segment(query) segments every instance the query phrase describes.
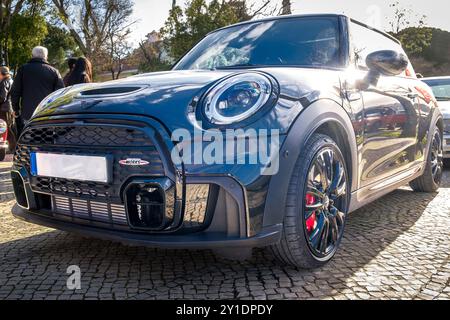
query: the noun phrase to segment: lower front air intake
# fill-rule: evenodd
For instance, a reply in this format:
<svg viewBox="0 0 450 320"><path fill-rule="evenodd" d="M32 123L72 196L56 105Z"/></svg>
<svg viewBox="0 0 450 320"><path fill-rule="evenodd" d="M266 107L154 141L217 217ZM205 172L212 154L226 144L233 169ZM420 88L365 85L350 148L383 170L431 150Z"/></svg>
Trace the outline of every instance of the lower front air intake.
<svg viewBox="0 0 450 320"><path fill-rule="evenodd" d="M129 184L125 191L125 196L126 210L130 227L137 229L151 231L161 231L170 227L174 223L175 199L175 188L171 186L165 181L159 181L135 181Z"/></svg>

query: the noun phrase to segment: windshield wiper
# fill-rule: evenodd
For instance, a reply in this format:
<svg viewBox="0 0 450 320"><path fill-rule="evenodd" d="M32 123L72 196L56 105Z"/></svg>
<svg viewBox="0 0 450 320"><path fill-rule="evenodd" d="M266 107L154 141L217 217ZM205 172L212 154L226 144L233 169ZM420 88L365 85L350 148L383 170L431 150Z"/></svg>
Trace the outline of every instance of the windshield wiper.
<svg viewBox="0 0 450 320"><path fill-rule="evenodd" d="M260 67L264 67L264 65L260 65L256 64L247 63L245 64L239 64L227 66L218 66L211 69L212 70L228 70L246 68L251 68Z"/></svg>

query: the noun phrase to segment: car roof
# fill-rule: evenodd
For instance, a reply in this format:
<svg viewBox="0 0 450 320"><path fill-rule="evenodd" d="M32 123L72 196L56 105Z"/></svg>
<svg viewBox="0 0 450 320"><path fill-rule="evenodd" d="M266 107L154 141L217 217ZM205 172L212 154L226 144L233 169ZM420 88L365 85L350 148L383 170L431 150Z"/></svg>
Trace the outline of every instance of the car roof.
<svg viewBox="0 0 450 320"><path fill-rule="evenodd" d="M306 17L340 17L348 19L351 21L370 29L383 35L400 44L400 41L391 35L383 31L368 25L352 18L344 14L330 13L315 13L311 14L296 14L277 16L268 17L259 19L245 21L220 28L213 31L211 33L221 30L226 29L233 27L245 25L254 23L271 21L287 19Z"/></svg>

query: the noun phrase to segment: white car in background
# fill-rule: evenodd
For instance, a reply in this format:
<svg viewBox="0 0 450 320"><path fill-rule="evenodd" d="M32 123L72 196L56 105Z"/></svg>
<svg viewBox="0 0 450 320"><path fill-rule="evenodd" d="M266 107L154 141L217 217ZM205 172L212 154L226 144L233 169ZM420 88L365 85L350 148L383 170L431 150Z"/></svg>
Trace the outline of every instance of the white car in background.
<svg viewBox="0 0 450 320"><path fill-rule="evenodd" d="M450 161L450 76L445 77L436 77L424 78L421 80L431 87L436 98L438 100L439 106L444 117L444 158Z"/></svg>

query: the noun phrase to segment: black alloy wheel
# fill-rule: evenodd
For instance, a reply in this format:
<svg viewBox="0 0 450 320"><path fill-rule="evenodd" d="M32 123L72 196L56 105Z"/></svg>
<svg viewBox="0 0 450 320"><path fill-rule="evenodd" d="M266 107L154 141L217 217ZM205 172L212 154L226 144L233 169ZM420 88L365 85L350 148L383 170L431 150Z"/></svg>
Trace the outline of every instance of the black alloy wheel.
<svg viewBox="0 0 450 320"><path fill-rule="evenodd" d="M443 146L440 132L438 130L434 135L431 147L431 170L433 179L436 184L440 186L442 179L444 164L444 159Z"/></svg>
<svg viewBox="0 0 450 320"><path fill-rule="evenodd" d="M316 156L309 170L306 184L307 186L305 197L304 216L304 227L309 246L313 254L320 258L325 257L335 250L342 237L345 225L347 201L347 178L342 157L333 147L322 148Z"/></svg>
<svg viewBox="0 0 450 320"><path fill-rule="evenodd" d="M442 133L439 128L435 128L434 133L431 140L429 148L429 152L427 156L427 160L424 164L425 166L422 175L409 183L411 187L415 192L420 192L433 193L438 191L440 187L442 180L443 175L444 165L443 140Z"/></svg>
<svg viewBox="0 0 450 320"><path fill-rule="evenodd" d="M285 208L285 215L283 225L283 230L280 242L271 247L272 251L276 258L282 262L299 268L310 269L321 267L333 258L343 237L350 197L350 189L351 183L349 178L347 164L338 144L329 136L317 133L311 136L302 148L289 182Z"/></svg>

